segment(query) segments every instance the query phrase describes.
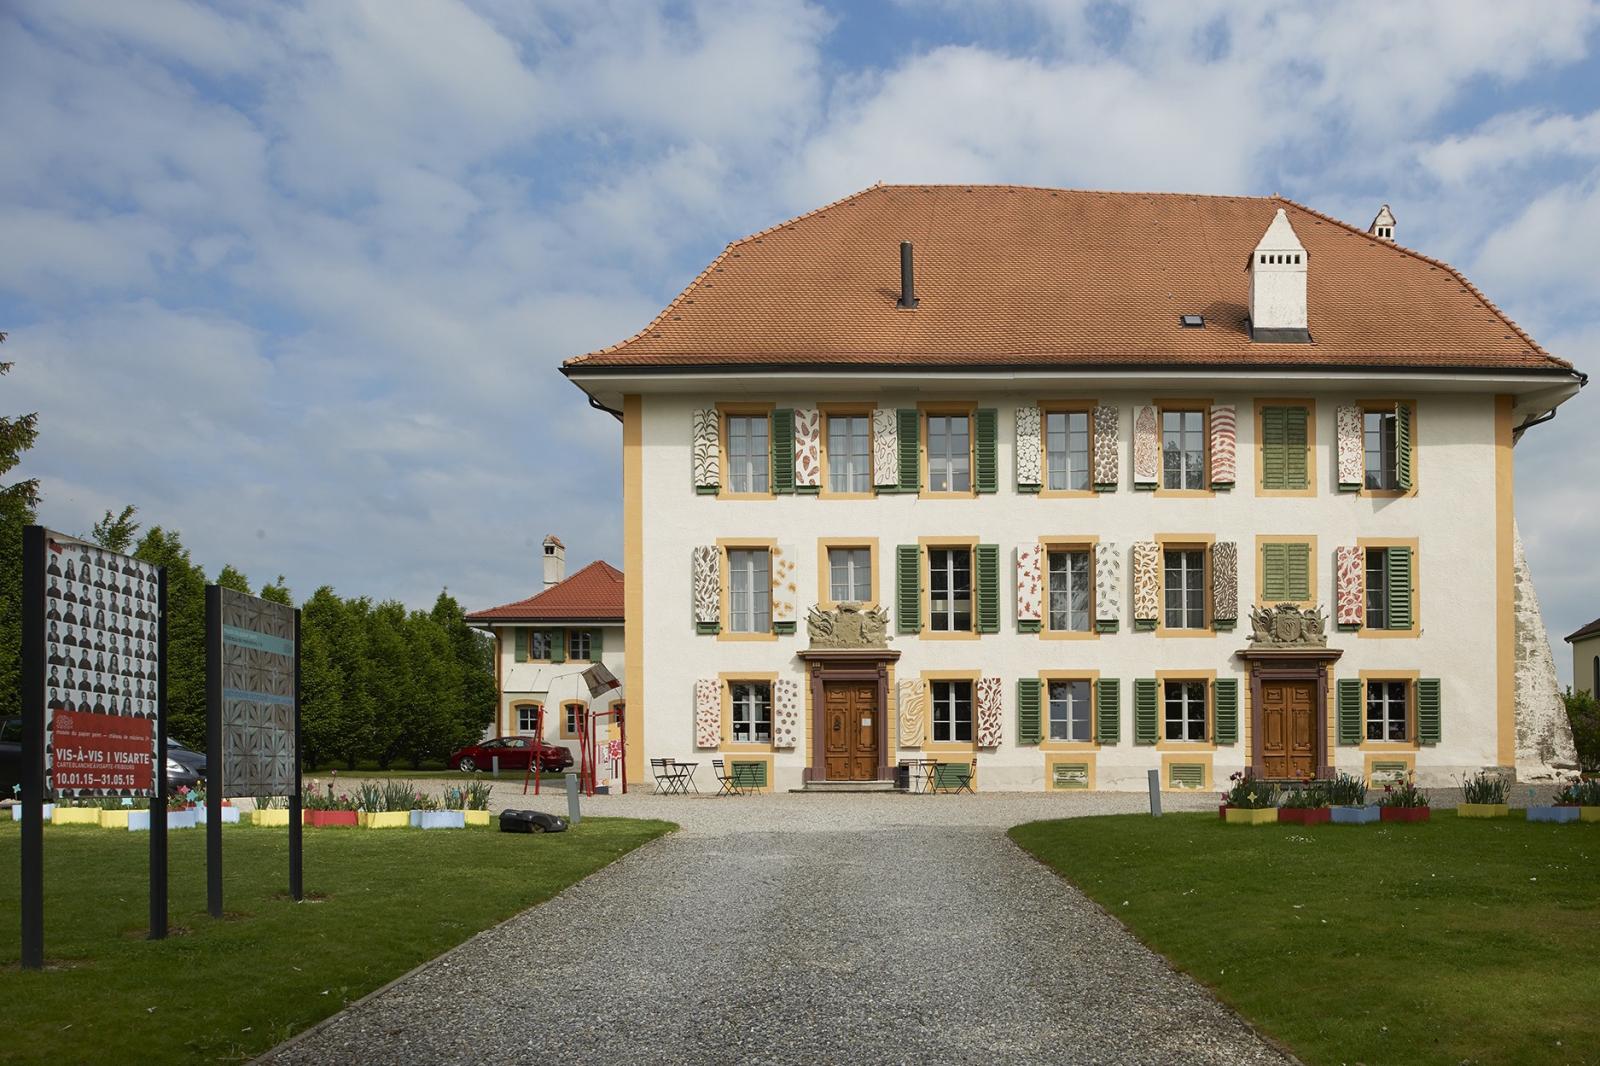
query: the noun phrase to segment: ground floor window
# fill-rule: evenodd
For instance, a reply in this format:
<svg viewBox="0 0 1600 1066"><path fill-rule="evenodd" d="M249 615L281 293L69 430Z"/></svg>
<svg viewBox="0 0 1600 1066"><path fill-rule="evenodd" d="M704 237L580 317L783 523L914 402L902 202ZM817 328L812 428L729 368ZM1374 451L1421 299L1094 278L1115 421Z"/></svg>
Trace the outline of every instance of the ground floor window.
<svg viewBox="0 0 1600 1066"><path fill-rule="evenodd" d="M1366 692L1366 740L1403 741L1408 740L1407 683L1402 680L1367 681Z"/></svg>
<svg viewBox="0 0 1600 1066"><path fill-rule="evenodd" d="M1053 681L1048 684L1049 710L1049 736L1051 740L1072 741L1088 741L1093 740L1091 708L1091 683L1085 679Z"/></svg>
<svg viewBox="0 0 1600 1066"><path fill-rule="evenodd" d="M933 741L938 742L971 742L973 738L973 686L971 681L934 681L931 686L933 709Z"/></svg>
<svg viewBox="0 0 1600 1066"><path fill-rule="evenodd" d="M732 707L732 740L739 743L759 743L770 742L772 738L771 687L768 682L735 682L730 687Z"/></svg>
<svg viewBox="0 0 1600 1066"><path fill-rule="evenodd" d="M1196 681L1166 681L1164 688L1165 720L1165 739L1172 741L1202 742L1206 740L1206 682Z"/></svg>
<svg viewBox="0 0 1600 1066"><path fill-rule="evenodd" d="M517 729L519 733L533 734L537 732L540 706L536 704L524 704L516 707L517 719Z"/></svg>
<svg viewBox="0 0 1600 1066"><path fill-rule="evenodd" d="M570 738L577 738L579 731L579 716L585 713L587 709L583 703L569 702L563 706L563 737Z"/></svg>

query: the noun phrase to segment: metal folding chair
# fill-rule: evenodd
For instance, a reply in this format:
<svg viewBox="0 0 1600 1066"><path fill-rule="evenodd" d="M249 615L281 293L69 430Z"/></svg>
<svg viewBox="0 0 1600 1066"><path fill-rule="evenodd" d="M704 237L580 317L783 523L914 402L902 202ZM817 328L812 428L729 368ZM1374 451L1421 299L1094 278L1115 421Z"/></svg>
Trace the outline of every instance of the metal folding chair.
<svg viewBox="0 0 1600 1066"><path fill-rule="evenodd" d="M671 794L685 791L683 775L675 769L672 758L653 758L650 760L655 782L655 794Z"/></svg>
<svg viewBox="0 0 1600 1066"><path fill-rule="evenodd" d="M714 774L719 786L718 796L727 795L740 796L745 795L745 790L737 783L732 775L726 772L723 759L713 759Z"/></svg>

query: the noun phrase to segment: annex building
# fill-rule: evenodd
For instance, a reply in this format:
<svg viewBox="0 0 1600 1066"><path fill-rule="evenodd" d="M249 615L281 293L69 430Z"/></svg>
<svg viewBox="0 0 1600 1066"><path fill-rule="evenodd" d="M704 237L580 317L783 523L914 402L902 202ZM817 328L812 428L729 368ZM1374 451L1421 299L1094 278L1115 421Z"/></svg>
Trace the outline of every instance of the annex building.
<svg viewBox="0 0 1600 1066"><path fill-rule="evenodd" d="M1414 772L1432 786L1488 766L1534 775L1569 757L1572 744L1518 641L1538 620L1536 598L1521 596L1513 508L1513 444L1582 386L1572 365L1546 352L1452 267L1401 246L1387 206L1365 231L1283 198L1106 193L1016 187L879 185L729 245L651 324L626 342L567 361L562 372L623 424L625 661L630 779L643 781L646 758L722 759L769 789L819 782L891 780L903 760L967 764L977 789L1142 789L1152 768L1168 789L1213 789L1242 767L1271 778Z"/></svg>

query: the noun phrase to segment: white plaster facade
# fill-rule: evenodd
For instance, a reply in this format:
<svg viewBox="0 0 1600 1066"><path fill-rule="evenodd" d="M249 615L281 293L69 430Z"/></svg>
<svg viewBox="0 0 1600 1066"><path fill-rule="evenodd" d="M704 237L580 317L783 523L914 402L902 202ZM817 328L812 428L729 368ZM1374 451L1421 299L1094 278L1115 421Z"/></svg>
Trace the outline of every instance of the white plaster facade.
<svg viewBox="0 0 1600 1066"><path fill-rule="evenodd" d="M583 629L600 632L602 647L598 660L621 682L625 676L623 626L541 622L534 623L493 623L490 628L497 638L496 657L501 692L497 720L490 734L497 736L532 735L532 731L520 728L518 707L536 703L545 706L543 741L568 747L577 759L577 739L564 729L563 705L576 701L599 711L624 700L621 687L600 697L591 698L581 675L596 660L573 660L557 663L545 661L516 661L515 630L562 628Z"/></svg>

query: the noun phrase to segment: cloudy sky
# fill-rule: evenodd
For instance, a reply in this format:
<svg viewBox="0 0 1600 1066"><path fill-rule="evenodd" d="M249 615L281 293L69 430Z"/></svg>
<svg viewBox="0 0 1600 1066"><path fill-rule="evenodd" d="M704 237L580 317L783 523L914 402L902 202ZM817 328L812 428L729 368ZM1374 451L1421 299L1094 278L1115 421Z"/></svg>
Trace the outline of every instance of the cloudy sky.
<svg viewBox="0 0 1600 1066"><path fill-rule="evenodd" d="M1457 265L1549 349L1591 373L1600 370L1600 6L1571 0L1335 4L948 2L384 0L207 6L175 0L10 0L0 11L0 321L16 371L0 385L0 411L39 410L43 434L24 471L43 479L44 522L83 532L104 509L135 502L145 522L176 526L209 572L231 561L258 582L282 572L301 596L319 585L424 604L445 584L473 608L527 595L537 581L536 545L547 531L564 537L572 564L620 556L619 428L554 372L561 360L633 334L728 241L876 182L983 182L1289 196L1364 227L1383 200L1394 206L1402 242ZM1592 394L1527 436L1517 453L1518 513L1555 637L1600 614L1594 548L1600 463Z"/></svg>

